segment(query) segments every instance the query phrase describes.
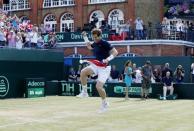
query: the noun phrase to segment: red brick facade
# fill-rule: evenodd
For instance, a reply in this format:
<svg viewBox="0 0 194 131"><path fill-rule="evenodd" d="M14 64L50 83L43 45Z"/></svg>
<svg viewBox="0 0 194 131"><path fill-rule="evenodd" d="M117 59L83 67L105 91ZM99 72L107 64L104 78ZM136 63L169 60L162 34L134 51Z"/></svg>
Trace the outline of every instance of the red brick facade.
<svg viewBox="0 0 194 131"><path fill-rule="evenodd" d="M192 49L191 47L187 47L182 45L163 45L160 44L156 45L133 45L129 47L129 52L132 53L142 56L180 56L193 55L192 53ZM81 47L77 48L77 52L75 52L74 47L66 48L64 48L64 55L67 56L71 55L75 53L82 54L84 56L92 56L92 52L85 47ZM120 55L128 52L127 48L128 47L124 45L122 46L114 46L118 51Z"/></svg>

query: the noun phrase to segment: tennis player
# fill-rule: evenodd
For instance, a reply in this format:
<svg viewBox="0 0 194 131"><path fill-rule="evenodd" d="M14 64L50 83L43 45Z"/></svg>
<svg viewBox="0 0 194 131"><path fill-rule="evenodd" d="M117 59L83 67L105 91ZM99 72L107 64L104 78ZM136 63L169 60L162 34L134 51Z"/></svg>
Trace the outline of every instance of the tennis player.
<svg viewBox="0 0 194 131"><path fill-rule="evenodd" d="M96 60L102 63L103 64L91 64L83 69L82 69L80 77L82 87L82 91L81 92L77 97L84 98L84 97L88 97L87 88L87 77L93 75L98 75L97 81L96 84L96 88L102 100L102 103L99 111L100 113L103 112L107 111L108 105L108 103L106 99L106 93L103 87L104 84L110 75L111 67L109 64L110 61L113 60L118 53L116 49L108 42L102 39L102 33L100 29L94 28L92 31L92 37L94 41L92 44L88 39L86 32L82 32L83 37L87 47L90 50L92 50L93 54L94 55ZM100 65L105 65L103 66L98 66Z"/></svg>

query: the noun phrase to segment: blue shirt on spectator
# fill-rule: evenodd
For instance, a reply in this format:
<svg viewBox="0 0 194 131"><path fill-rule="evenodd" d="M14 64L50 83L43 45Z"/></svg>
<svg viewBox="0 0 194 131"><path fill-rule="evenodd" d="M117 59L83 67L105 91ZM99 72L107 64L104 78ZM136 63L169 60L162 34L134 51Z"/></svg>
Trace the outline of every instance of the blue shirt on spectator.
<svg viewBox="0 0 194 131"><path fill-rule="evenodd" d="M162 81L165 85L166 83L166 86L171 86L173 81L172 77L163 77Z"/></svg>

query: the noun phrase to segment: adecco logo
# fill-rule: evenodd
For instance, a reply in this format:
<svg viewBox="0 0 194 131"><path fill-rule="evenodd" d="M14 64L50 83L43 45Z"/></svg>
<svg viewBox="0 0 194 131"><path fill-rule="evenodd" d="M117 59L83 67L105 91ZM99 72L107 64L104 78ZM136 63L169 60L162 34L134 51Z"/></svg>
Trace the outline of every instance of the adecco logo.
<svg viewBox="0 0 194 131"><path fill-rule="evenodd" d="M4 76L0 76L0 97L2 97L6 96L9 90L9 83L8 79Z"/></svg>
<svg viewBox="0 0 194 131"><path fill-rule="evenodd" d="M27 85L29 87L44 87L45 86L45 82L41 82L33 81L29 81Z"/></svg>

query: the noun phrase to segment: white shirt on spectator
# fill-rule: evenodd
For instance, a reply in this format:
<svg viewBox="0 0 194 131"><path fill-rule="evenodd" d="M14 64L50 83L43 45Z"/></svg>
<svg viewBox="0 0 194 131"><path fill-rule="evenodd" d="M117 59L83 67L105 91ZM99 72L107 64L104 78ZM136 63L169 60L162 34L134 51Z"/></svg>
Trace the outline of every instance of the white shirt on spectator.
<svg viewBox="0 0 194 131"><path fill-rule="evenodd" d="M36 32L32 32L31 36L32 34L31 41L33 43L37 43L38 39L38 33Z"/></svg>

